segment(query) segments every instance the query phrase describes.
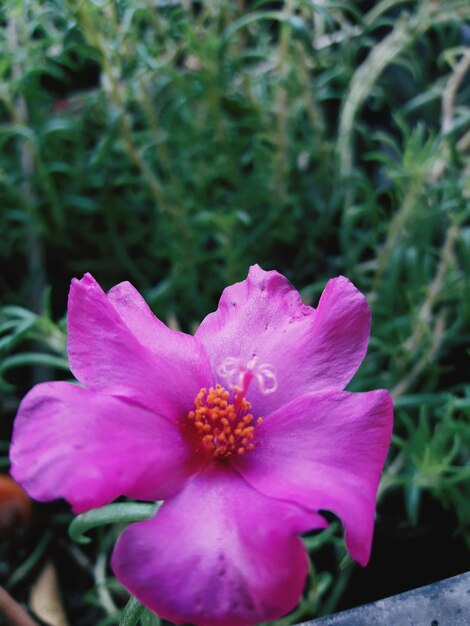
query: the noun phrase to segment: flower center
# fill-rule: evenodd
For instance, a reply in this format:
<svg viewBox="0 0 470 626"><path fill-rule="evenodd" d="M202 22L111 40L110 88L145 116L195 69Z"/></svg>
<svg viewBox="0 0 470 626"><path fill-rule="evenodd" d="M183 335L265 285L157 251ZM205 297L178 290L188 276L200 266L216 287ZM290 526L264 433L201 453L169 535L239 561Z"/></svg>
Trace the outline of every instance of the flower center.
<svg viewBox="0 0 470 626"><path fill-rule="evenodd" d="M242 392L238 387L234 387L232 394L218 383L215 388L202 388L195 399L195 410L188 412L188 419L193 423L205 449L216 459L226 458L235 455L242 455L254 449L253 443L255 426L263 421L262 417L255 420L254 416L250 413L251 403L246 400Z"/></svg>

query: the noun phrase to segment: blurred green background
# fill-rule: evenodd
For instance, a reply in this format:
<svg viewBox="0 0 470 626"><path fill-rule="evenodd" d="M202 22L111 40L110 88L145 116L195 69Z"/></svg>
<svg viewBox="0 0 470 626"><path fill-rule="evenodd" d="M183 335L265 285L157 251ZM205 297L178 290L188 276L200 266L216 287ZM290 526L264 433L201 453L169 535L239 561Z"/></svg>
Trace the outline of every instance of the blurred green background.
<svg viewBox="0 0 470 626"><path fill-rule="evenodd" d="M233 0L6 0L0 7L0 338L1 462L6 471L11 422L22 395L37 381L68 376L64 331L67 293L71 278L89 270L104 288L130 279L162 320L191 332L214 307L223 287L245 277L250 263L283 272L314 306L328 278L344 273L367 295L374 314L369 354L350 389L390 388L396 403L395 435L380 489L377 556L390 527L410 540L405 551L370 564L375 577L397 570L393 593L465 570L470 549L470 281L470 7L468 0L378 1L287 0L280 2ZM305 539L313 554L312 583L300 608L288 623L334 610L350 592L349 604L373 599L363 592L373 584L343 559L344 546L336 523L331 532ZM0 579L16 593L47 548L11 586L11 562L0 568ZM445 547L439 570L437 539L461 541L455 554ZM411 552L422 533L434 542L434 549ZM44 525L57 530L65 519L54 508ZM103 606L102 597L95 592L83 601ZM108 623L113 623L113 612L105 601ZM425 577L417 575L417 564L424 565Z"/></svg>

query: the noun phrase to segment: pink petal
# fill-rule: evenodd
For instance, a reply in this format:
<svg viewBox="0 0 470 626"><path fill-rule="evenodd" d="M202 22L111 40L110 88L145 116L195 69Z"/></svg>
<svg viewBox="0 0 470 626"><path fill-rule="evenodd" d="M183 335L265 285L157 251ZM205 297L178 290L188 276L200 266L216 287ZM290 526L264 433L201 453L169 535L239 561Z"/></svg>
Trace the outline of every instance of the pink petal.
<svg viewBox="0 0 470 626"><path fill-rule="evenodd" d="M122 495L137 499L154 500L162 499L178 490L199 462L175 424L145 409L116 398L95 393L69 383L56 382L37 385L27 395L21 403L15 424L11 447L11 474L34 499L45 501L63 497L72 504L76 513L105 504Z"/></svg>
<svg viewBox="0 0 470 626"><path fill-rule="evenodd" d="M330 510L340 517L346 529L346 543L351 556L364 566L369 558L374 524L376 491L391 439L393 408L389 393L383 389L366 393L328 392L311 394L297 399L272 414L256 427L255 448L249 455L234 461L236 469L257 489L269 496L285 499L315 510Z"/></svg>
<svg viewBox="0 0 470 626"><path fill-rule="evenodd" d="M294 398L316 390L329 389L342 390L356 372L366 352L370 329L370 311L365 298L345 277L339 277L329 281L322 295L317 309L302 304L300 296L284 276L274 271L266 272L258 266L252 266L247 279L224 290L217 311L206 317L195 335L203 342L211 360L213 371L218 372L225 359L230 356L246 366L253 357L258 357L259 363L273 365L277 379L277 391L262 397L255 381L251 383L247 396L259 413L266 415Z"/></svg>
<svg viewBox="0 0 470 626"><path fill-rule="evenodd" d="M91 276L87 273L82 280L72 282L69 298L68 315L68 350L71 369L78 380L91 389L128 398L167 417L175 419L191 410L195 397L201 388L211 383L212 379L208 358L201 343L190 336L169 329L155 317L137 291L128 283L119 284L107 296Z"/></svg>
<svg viewBox="0 0 470 626"><path fill-rule="evenodd" d="M245 626L276 619L294 608L301 596L307 572L307 556L297 533L315 527L326 527L324 519L287 503L268 498L260 494L229 468L220 465L194 477L181 492L166 502L152 520L131 525L123 534L116 545L112 559L112 567L117 577L141 602L160 616L177 624L188 623L204 626Z"/></svg>

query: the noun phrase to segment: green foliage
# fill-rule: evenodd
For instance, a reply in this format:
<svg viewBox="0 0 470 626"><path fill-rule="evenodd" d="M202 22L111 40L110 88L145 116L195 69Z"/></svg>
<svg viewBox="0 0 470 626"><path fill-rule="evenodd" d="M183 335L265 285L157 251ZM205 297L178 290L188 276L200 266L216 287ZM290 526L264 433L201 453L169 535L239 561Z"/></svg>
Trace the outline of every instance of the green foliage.
<svg viewBox="0 0 470 626"><path fill-rule="evenodd" d="M15 388L5 380L6 373L13 368L29 365L48 367L69 371L66 349L66 337L65 330L51 320L49 314L39 315L21 307L12 305L0 307L0 354L2 358L0 362L0 390L9 391ZM36 352L22 350L10 355L18 345L27 341L33 342L32 346L40 345L42 351Z"/></svg>
<svg viewBox="0 0 470 626"><path fill-rule="evenodd" d="M0 294L5 305L0 310L0 392L15 403L34 381L62 376L67 367L63 321L69 279L89 270L106 288L124 279L135 283L162 319L175 320L188 331L211 310L224 286L244 277L251 262L284 272L314 305L327 279L343 272L367 295L374 311L370 353L350 389L389 388L396 401L395 435L379 495L400 489L410 524L419 524L423 493L429 493L457 516L460 534L470 543L470 387L468 383L468 348L470 344L470 119L469 54L462 25L470 19L470 8L466 0L350 2L287 0L283 3L222 0L197 3L160 0L9 0L1 6L0 55ZM312 572L312 585L299 609L282 623L301 621L307 614L332 611L353 569L346 563L335 572ZM332 530L306 540L313 557L326 541L341 559L345 553L337 523ZM106 623L117 623L111 608Z"/></svg>

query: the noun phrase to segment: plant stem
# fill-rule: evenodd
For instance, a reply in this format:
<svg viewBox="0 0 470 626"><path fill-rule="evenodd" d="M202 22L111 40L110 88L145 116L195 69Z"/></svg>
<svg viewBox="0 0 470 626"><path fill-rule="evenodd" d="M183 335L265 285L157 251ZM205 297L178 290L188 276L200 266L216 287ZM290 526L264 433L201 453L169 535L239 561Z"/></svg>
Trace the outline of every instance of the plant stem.
<svg viewBox="0 0 470 626"><path fill-rule="evenodd" d="M8 623L12 626L38 626L37 622L33 620L20 604L16 602L8 592L0 585L0 613L6 618Z"/></svg>
<svg viewBox="0 0 470 626"><path fill-rule="evenodd" d="M277 132L277 149L274 164L274 197L277 203L281 206L286 194L288 169L288 125L287 121L288 93L285 83L287 79L289 70L288 57L292 29L289 21L294 9L293 4L293 0L285 0L283 15L284 19L281 23L281 27L278 58L278 67L279 81L277 89L276 102Z"/></svg>
<svg viewBox="0 0 470 626"><path fill-rule="evenodd" d="M37 200L31 184L35 171L35 158L33 145L27 139L22 139L19 148L19 157L23 180L20 186L21 194L23 198L24 205L27 209L26 216L26 234L27 244L26 251L28 267L28 271L30 278L30 307L32 311L40 315L43 311L45 287L47 280L46 276L44 244L37 223L36 212ZM15 17L11 16L7 23L7 34L10 50L19 51L21 47L18 34L18 25ZM25 99L21 96L16 99L14 111L14 120L17 125L28 126L28 113ZM33 380L36 383L52 378L52 371L49 366L36 364L32 366ZM12 73L15 80L19 81L22 74L22 68L19 63L15 63L12 68Z"/></svg>
<svg viewBox="0 0 470 626"><path fill-rule="evenodd" d="M376 81L385 69L389 65L407 48L432 25L429 15L420 10L414 16L404 15L398 20L395 27L390 34L374 47L369 55L354 74L347 92L344 98L339 124L337 147L341 177L346 178L351 174L353 167L353 137L356 117L360 109L370 94Z"/></svg>

